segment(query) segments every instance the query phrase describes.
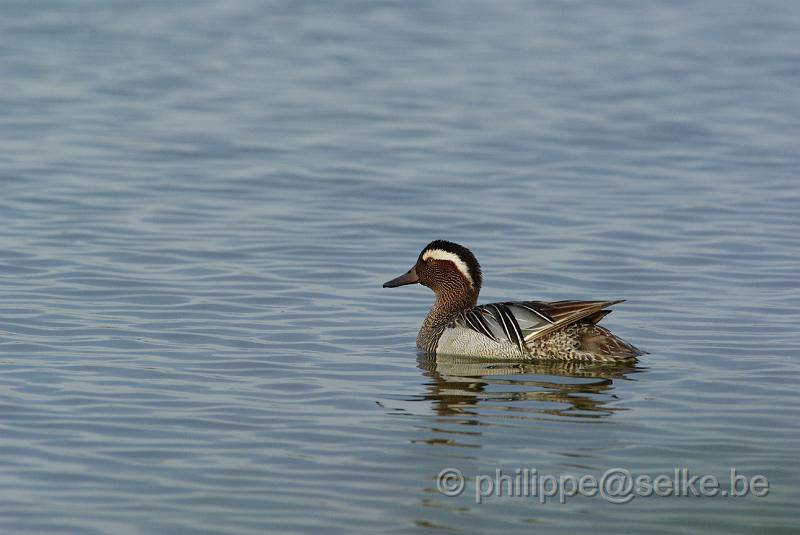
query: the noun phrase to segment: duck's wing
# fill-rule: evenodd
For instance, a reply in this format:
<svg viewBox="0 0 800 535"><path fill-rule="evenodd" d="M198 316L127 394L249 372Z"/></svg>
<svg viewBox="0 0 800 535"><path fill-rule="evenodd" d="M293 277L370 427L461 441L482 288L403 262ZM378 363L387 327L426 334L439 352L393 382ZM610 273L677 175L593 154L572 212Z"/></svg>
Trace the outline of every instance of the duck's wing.
<svg viewBox="0 0 800 535"><path fill-rule="evenodd" d="M525 344L571 324L581 321L596 323L611 311L604 309L623 300L613 301L561 301L553 302L531 301L495 303L477 306L463 312L455 319L455 323L473 330L496 341L507 341L517 346L524 352Z"/></svg>
<svg viewBox="0 0 800 535"><path fill-rule="evenodd" d="M582 321L595 324L612 311L604 309L610 306L623 302L625 300L613 300L609 301L563 301L549 302L531 301L515 303L510 303L533 314L545 316L549 321L549 325L540 324L526 332L525 341L529 342L572 324Z"/></svg>
<svg viewBox="0 0 800 535"><path fill-rule="evenodd" d="M509 342L518 347L524 354L525 332L522 327L528 325L515 315L515 309L511 309L510 303L494 303L485 305L480 305L464 311L457 316L453 322L457 325L471 329L497 342L504 341Z"/></svg>

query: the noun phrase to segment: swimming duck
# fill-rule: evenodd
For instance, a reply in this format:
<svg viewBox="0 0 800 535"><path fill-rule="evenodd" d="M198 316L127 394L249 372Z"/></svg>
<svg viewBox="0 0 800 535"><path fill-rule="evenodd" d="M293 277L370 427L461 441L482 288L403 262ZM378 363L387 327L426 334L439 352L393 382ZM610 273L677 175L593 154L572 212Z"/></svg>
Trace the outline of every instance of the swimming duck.
<svg viewBox="0 0 800 535"><path fill-rule="evenodd" d="M423 323L416 340L417 348L421 353L457 355L511 359L562 359L588 361L609 361L632 360L645 353L596 324L611 311L606 308L623 301L524 301L495 303L476 306L482 280L481 268L473 253L463 246L444 240L436 240L427 245L420 254L415 265L406 273L382 285L389 288L418 283L428 287L435 293L435 302Z"/></svg>

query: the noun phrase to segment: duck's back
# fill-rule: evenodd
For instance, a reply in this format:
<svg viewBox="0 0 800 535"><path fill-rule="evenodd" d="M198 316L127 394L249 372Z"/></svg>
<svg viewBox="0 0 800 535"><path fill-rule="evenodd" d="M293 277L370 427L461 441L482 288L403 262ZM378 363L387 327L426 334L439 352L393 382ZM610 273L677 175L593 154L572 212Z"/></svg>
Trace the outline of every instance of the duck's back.
<svg viewBox="0 0 800 535"><path fill-rule="evenodd" d="M609 360L632 359L644 353L596 324L601 319L611 311L606 308L621 301L560 301L556 302L526 301L487 304L468 309L459 314L443 331L436 346L436 352L441 354L466 355L496 358L548 358L578 360Z"/></svg>

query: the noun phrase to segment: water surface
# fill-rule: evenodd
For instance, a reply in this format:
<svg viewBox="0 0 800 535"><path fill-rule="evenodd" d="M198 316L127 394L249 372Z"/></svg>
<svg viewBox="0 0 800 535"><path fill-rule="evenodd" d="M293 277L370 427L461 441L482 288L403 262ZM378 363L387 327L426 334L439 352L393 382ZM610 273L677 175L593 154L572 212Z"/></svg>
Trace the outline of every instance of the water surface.
<svg viewBox="0 0 800 535"><path fill-rule="evenodd" d="M81 0L67 3L8 1L0 9L0 298L0 527L6 533L219 533L404 532L789 533L797 530L798 430L800 194L798 4L791 2L479 2L327 3L233 1L178 3ZM433 296L421 286L384 290L380 284L408 269L424 244L438 237L464 243L476 253L484 268L482 300L627 298L603 324L650 353L635 368L478 362L417 357L413 339ZM491 497L476 505L472 487L478 475L529 468L544 474L599 474L617 466L638 474L671 474L676 467L725 478L731 469L769 477L770 494L763 498L637 498L624 506L585 496L541 504L536 498ZM437 492L436 477L445 468L457 468L467 477L465 494L452 498Z"/></svg>

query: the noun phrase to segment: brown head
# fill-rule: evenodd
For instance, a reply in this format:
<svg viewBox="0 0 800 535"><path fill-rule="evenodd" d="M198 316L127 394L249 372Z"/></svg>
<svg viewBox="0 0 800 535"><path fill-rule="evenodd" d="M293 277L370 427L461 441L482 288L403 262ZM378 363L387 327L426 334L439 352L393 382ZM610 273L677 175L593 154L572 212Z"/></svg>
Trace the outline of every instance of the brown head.
<svg viewBox="0 0 800 535"><path fill-rule="evenodd" d="M482 282L481 270L477 260L470 250L460 245L444 240L436 240L427 245L420 254L416 263L407 273L383 284L383 287L395 287L410 284L419 283L430 288L436 293L437 300L448 307L465 308L475 306Z"/></svg>

